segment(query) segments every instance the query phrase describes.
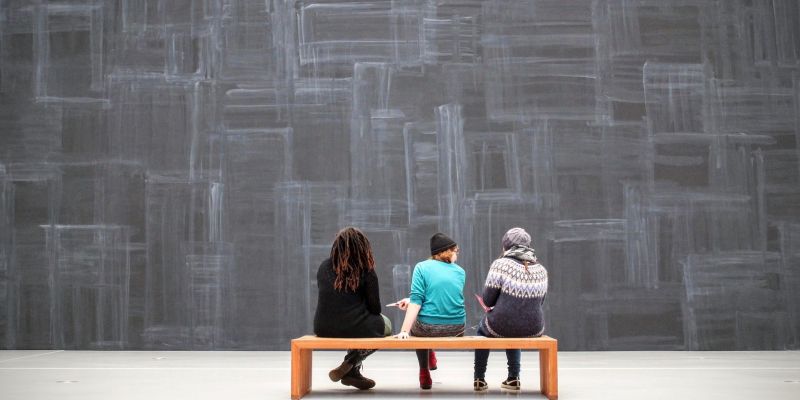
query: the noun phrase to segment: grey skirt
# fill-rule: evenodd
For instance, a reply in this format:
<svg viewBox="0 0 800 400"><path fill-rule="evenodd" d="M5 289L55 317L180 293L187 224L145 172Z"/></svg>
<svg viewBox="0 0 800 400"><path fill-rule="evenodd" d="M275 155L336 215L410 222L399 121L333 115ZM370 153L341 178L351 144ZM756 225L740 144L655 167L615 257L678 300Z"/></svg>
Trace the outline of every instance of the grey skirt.
<svg viewBox="0 0 800 400"><path fill-rule="evenodd" d="M410 332L410 336L423 337L442 337L463 336L465 331L465 324L427 324L416 320L413 325Z"/></svg>

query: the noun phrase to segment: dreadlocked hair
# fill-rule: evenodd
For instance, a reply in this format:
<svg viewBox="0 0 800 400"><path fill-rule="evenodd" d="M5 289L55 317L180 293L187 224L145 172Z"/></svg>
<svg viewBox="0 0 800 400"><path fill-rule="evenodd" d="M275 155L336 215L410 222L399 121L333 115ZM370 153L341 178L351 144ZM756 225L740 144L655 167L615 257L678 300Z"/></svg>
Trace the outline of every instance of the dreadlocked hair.
<svg viewBox="0 0 800 400"><path fill-rule="evenodd" d="M330 257L336 277L334 281L334 288L339 291L348 291L355 292L359 285L360 277L364 271L370 271L374 269L374 260L370 243L366 236L359 230L353 227L347 227L338 232L331 248Z"/></svg>

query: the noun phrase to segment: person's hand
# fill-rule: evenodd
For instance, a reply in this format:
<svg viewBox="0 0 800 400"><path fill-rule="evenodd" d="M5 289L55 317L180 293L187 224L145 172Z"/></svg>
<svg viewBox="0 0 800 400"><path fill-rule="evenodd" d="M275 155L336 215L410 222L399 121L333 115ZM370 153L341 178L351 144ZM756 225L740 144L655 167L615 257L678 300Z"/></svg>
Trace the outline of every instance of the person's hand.
<svg viewBox="0 0 800 400"><path fill-rule="evenodd" d="M395 338L400 339L408 339L409 337L409 336L408 332L404 331L402 331L396 335L394 335Z"/></svg>
<svg viewBox="0 0 800 400"><path fill-rule="evenodd" d="M409 298L405 298L400 300L396 303L398 308L401 310L405 310L407 309L409 304L410 304L410 300Z"/></svg>

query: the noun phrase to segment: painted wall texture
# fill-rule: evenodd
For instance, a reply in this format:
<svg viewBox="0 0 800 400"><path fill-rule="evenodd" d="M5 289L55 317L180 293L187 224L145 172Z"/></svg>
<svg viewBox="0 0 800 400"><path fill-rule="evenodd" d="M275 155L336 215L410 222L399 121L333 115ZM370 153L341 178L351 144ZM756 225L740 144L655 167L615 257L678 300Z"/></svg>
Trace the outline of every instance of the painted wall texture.
<svg viewBox="0 0 800 400"><path fill-rule="evenodd" d="M470 334L482 314L471 295L480 291L491 260L499 255L501 235L512 226L526 227L550 276L546 333L559 338L562 349L735 350L800 348L800 10L797 0L403 0L381 1L162 0L1 0L0 5L0 347L8 349L287 349L289 339L310 332L316 301L315 274L337 230L349 224L362 228L374 245L384 304L407 295L412 265L428 256L429 235L442 230L460 242ZM384 312L399 324L400 312L389 308Z"/></svg>

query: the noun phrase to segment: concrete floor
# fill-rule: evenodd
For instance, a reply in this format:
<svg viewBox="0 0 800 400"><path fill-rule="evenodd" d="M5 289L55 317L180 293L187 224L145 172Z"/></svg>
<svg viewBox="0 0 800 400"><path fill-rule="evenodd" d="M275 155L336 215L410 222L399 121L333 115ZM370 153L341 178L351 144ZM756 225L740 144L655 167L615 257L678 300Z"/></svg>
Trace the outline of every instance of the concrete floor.
<svg viewBox="0 0 800 400"><path fill-rule="evenodd" d="M162 352L146 351L124 352L62 351L0 351L0 400L55 399L59 400L158 399L218 399L243 400L289 399L290 352ZM800 399L800 351L776 352L563 352L559 354L559 399L726 399ZM472 354L468 352L438 352L440 370L433 372L434 386L429 392L418 389L416 361L414 353L382 351L373 355L365 363L364 374L379 382L374 389L362 392L328 381L327 370L340 362L343 352L314 352L313 387L308 399L400 399L411 398L450 399L509 399L497 389L505 376L504 353L492 352L487 379L490 385L489 394L472 393ZM536 353L524 352L523 357L522 397L540 399Z"/></svg>

